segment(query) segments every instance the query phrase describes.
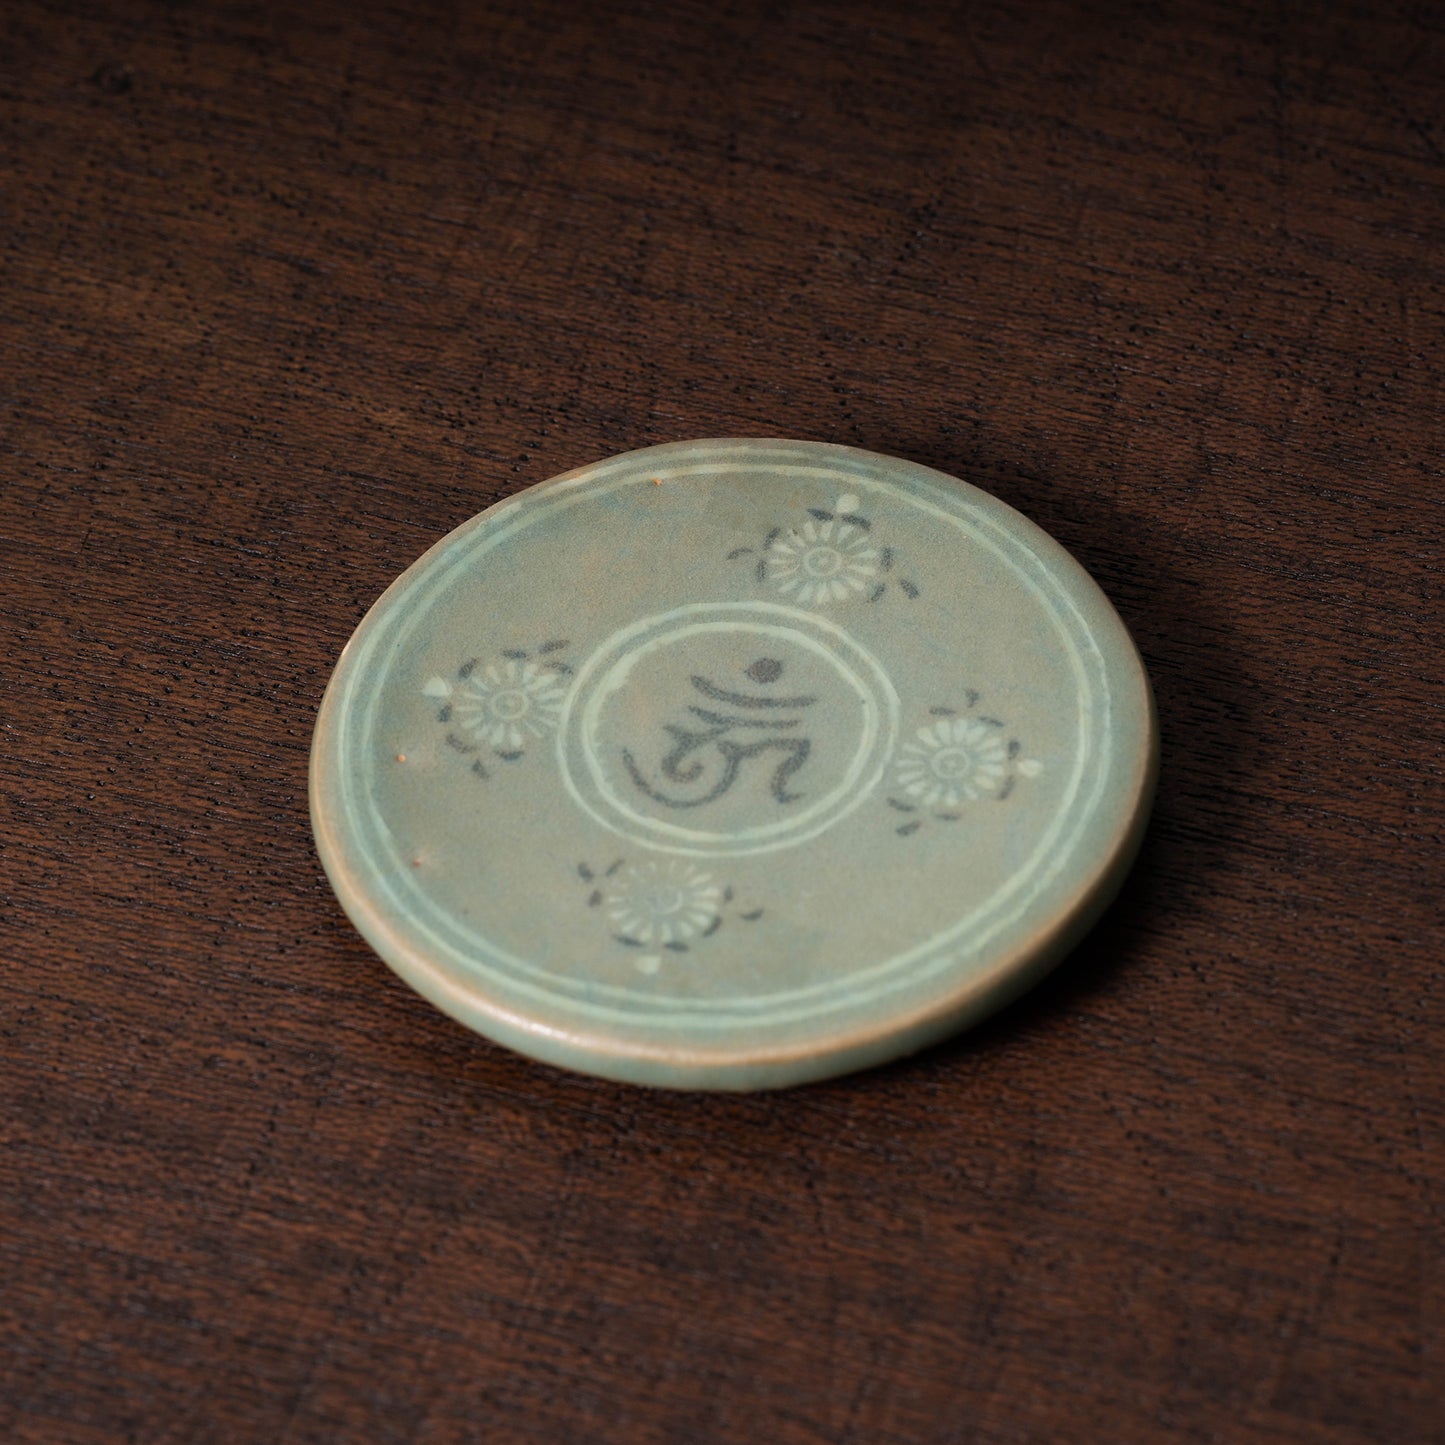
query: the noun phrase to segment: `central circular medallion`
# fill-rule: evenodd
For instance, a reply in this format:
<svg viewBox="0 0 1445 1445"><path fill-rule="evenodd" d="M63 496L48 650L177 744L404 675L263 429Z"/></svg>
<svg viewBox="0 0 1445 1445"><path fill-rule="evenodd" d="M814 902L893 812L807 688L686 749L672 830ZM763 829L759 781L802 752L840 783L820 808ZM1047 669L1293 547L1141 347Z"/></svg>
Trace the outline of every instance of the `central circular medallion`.
<svg viewBox="0 0 1445 1445"><path fill-rule="evenodd" d="M899 697L879 663L841 628L814 613L786 605L751 602L684 606L637 622L608 638L583 665L560 724L558 749L562 775L571 796L597 823L636 843L674 855L739 856L791 847L821 834L865 800L881 780L897 742Z"/></svg>

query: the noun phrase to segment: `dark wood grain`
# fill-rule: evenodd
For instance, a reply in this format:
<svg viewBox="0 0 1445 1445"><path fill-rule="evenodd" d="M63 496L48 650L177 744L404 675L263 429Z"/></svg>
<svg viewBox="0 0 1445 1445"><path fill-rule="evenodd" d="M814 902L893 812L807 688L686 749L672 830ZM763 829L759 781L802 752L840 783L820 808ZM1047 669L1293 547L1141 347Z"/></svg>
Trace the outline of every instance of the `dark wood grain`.
<svg viewBox="0 0 1445 1445"><path fill-rule="evenodd" d="M1445 12L1340 4L1033 5L432 3L10 3L0 11L0 409L1 865L0 1439L21 1442L823 1442L834 1445L1049 1441L1410 1442L1445 1438L1440 552L1445 361ZM550 1072L468 1035L405 990L347 927L312 853L304 794L308 736L327 670L364 608L431 541L507 491L612 452L666 439L737 434L843 440L965 474L1038 520L1089 564L1136 633L1157 685L1165 751L1158 810L1139 869L1107 921L1052 981L990 1025L917 1060L825 1086L752 1099L655 1094Z"/></svg>

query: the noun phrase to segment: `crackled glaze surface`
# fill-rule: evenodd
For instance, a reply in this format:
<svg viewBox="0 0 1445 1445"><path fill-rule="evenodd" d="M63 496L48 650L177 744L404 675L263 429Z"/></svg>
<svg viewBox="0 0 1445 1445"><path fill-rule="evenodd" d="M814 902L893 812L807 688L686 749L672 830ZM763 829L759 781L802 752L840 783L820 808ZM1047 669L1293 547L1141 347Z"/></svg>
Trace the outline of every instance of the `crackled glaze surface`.
<svg viewBox="0 0 1445 1445"><path fill-rule="evenodd" d="M736 440L673 444L611 459L531 489L463 525L411 568L372 609L343 655L324 702L313 754L312 803L320 853L345 908L382 956L417 988L470 1026L546 1060L639 1082L700 1087L759 1088L827 1075L912 1050L998 1005L1053 963L1119 885L1147 814L1155 746L1149 690L1132 643L1103 595L1056 543L993 497L916 465L851 449L799 442Z"/></svg>

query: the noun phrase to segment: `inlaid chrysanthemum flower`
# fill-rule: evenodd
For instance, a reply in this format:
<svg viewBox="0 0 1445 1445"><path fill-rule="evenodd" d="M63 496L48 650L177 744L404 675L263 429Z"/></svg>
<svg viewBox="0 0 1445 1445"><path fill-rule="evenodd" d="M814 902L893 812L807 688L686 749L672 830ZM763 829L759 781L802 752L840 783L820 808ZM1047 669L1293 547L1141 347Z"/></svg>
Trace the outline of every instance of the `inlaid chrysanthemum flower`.
<svg viewBox="0 0 1445 1445"><path fill-rule="evenodd" d="M897 768L898 783L903 793L926 807L954 807L962 802L998 794L1005 780L1008 763L1008 749L999 729L976 719L953 717L919 729L916 741L904 745Z"/></svg>
<svg viewBox="0 0 1445 1445"><path fill-rule="evenodd" d="M448 698L457 727L471 738L500 752L520 752L527 742L557 727L565 698L565 689L555 673L526 660L511 658L475 667L456 685L434 678L426 687L427 695Z"/></svg>
<svg viewBox="0 0 1445 1445"><path fill-rule="evenodd" d="M828 604L863 592L878 573L880 552L869 543L867 530L836 515L825 520L811 520L774 538L765 553L764 572L782 593L803 604ZM857 499L849 497L842 500L855 504Z"/></svg>
<svg viewBox="0 0 1445 1445"><path fill-rule="evenodd" d="M627 940L640 944L677 944L706 931L715 923L724 893L710 875L691 865L671 860L634 865L623 873L605 899L610 918Z"/></svg>

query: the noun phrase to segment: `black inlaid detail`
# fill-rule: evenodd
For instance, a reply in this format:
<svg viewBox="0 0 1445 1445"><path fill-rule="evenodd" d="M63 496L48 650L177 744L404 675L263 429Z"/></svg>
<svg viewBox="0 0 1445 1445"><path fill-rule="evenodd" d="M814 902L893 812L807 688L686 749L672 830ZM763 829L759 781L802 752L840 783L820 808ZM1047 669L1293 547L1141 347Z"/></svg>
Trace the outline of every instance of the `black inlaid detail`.
<svg viewBox="0 0 1445 1445"><path fill-rule="evenodd" d="M601 890L594 889L588 899L588 906L593 907L599 906L603 900L603 895Z"/></svg>
<svg viewBox="0 0 1445 1445"><path fill-rule="evenodd" d="M735 692L718 686L700 675L694 675L691 679L692 686L711 700L743 708L769 709L776 708L799 708L811 706L817 701L816 696L808 695L789 697L771 697Z"/></svg>
<svg viewBox="0 0 1445 1445"><path fill-rule="evenodd" d="M961 821L962 815L955 812L939 812L934 815L939 821L948 822Z"/></svg>
<svg viewBox="0 0 1445 1445"><path fill-rule="evenodd" d="M553 660L544 664L544 669L560 675L571 675L574 670L570 664L560 661Z"/></svg>
<svg viewBox="0 0 1445 1445"><path fill-rule="evenodd" d="M645 946L642 940L637 939L629 935L615 934L614 937L617 942L631 948L641 948Z"/></svg>
<svg viewBox="0 0 1445 1445"><path fill-rule="evenodd" d="M589 882L593 880L594 874L588 865L585 862L578 865L578 872L580 877L585 881Z"/></svg>
<svg viewBox="0 0 1445 1445"><path fill-rule="evenodd" d="M519 750L503 751L498 750L495 755L505 762L512 763L524 758L524 752Z"/></svg>
<svg viewBox="0 0 1445 1445"><path fill-rule="evenodd" d="M457 671L458 678L465 681L472 673L478 664L479 659L471 659L460 665Z"/></svg>
<svg viewBox="0 0 1445 1445"><path fill-rule="evenodd" d="M720 914L716 914L707 927L700 936L704 938L711 936L719 930L722 925L722 918Z"/></svg>
<svg viewBox="0 0 1445 1445"><path fill-rule="evenodd" d="M1014 776L1009 776L1004 783L1002 787L997 795L997 799L1001 801L1007 798L1013 790L1016 780Z"/></svg>
<svg viewBox="0 0 1445 1445"><path fill-rule="evenodd" d="M899 836L907 836L917 831L922 825L921 821L915 819L897 828L896 831Z"/></svg>
<svg viewBox="0 0 1445 1445"><path fill-rule="evenodd" d="M438 722L444 724L450 721L452 714L452 708L450 704L445 704L439 710L437 716Z"/></svg>
<svg viewBox="0 0 1445 1445"><path fill-rule="evenodd" d="M774 527L766 535L759 550L760 554L755 570L757 580L761 584L767 580L767 553L781 533L782 528Z"/></svg>
<svg viewBox="0 0 1445 1445"><path fill-rule="evenodd" d="M660 763L661 780L653 781L643 772L630 748L621 750L622 761L637 788L653 800L673 809L693 809L712 802L732 789L745 762L770 751L783 754L769 780L770 793L778 803L791 803L803 795L788 790L788 780L803 766L811 752L812 742L805 738L772 736L741 742L733 734L790 731L800 727L799 718L758 718L750 713L805 709L819 701L815 695L774 696L725 688L703 675L692 675L691 686L704 697L739 712L720 711L693 704L685 708L698 723L666 723L662 729L672 743ZM783 674L783 664L775 658L756 658L745 673L765 686ZM705 791L694 797L678 796L662 789L669 784L704 787ZM717 773L710 787L706 785L710 758L716 761Z"/></svg>
<svg viewBox="0 0 1445 1445"><path fill-rule="evenodd" d="M916 807L899 799L890 796L887 800L888 804L896 810L905 813L912 813L917 811Z"/></svg>
<svg viewBox="0 0 1445 1445"><path fill-rule="evenodd" d="M1017 757L1021 750L1021 743L1016 739L1011 739L1007 746L1008 757L1013 758Z"/></svg>
<svg viewBox="0 0 1445 1445"><path fill-rule="evenodd" d="M484 780L488 779L490 775L488 771L478 758L471 763L471 771L480 778Z"/></svg>
<svg viewBox="0 0 1445 1445"><path fill-rule="evenodd" d="M733 716L692 705L687 710L711 726L716 726L729 729L735 727L771 729L786 729L797 728L801 719L763 719Z"/></svg>
<svg viewBox="0 0 1445 1445"><path fill-rule="evenodd" d="M455 733L448 733L445 740L448 746L458 752L465 754L474 753L477 749Z"/></svg>
<svg viewBox="0 0 1445 1445"><path fill-rule="evenodd" d="M811 750L811 741L799 738L768 738L752 744L738 744L727 738L720 728L701 735L671 724L664 729L675 739L675 745L662 761L661 771L670 781L685 785L698 781L704 765L696 760L684 766L684 760L701 747L714 743L723 761L722 773L711 789L700 797L689 799L672 797L657 790L642 773L630 751L624 749L620 757L637 788L655 801L672 808L695 808L714 801L729 791L736 781L743 762L775 748L787 754L775 769L769 784L771 795L780 803L794 802L804 795L786 791L787 780L804 765Z"/></svg>
<svg viewBox="0 0 1445 1445"><path fill-rule="evenodd" d="M871 524L868 519L857 513L849 513L839 515L839 520L845 523L850 524L865 531L871 531Z"/></svg>
<svg viewBox="0 0 1445 1445"><path fill-rule="evenodd" d="M870 593L867 600L871 602L876 602L882 598L886 593L887 587L887 583L878 583Z"/></svg>
<svg viewBox="0 0 1445 1445"><path fill-rule="evenodd" d="M920 594L919 588L911 581L900 579L899 586L906 596L912 599L916 599Z"/></svg>
<svg viewBox="0 0 1445 1445"><path fill-rule="evenodd" d="M755 922L763 917L764 911L761 907L747 912L744 912L739 915L744 921L750 922Z"/></svg>
<svg viewBox="0 0 1445 1445"><path fill-rule="evenodd" d="M831 521L835 515L830 511L819 508L807 508L809 514L819 521Z"/></svg>
<svg viewBox="0 0 1445 1445"><path fill-rule="evenodd" d="M512 660L525 660L529 655L526 649L503 649L501 655L506 658Z"/></svg>
<svg viewBox="0 0 1445 1445"><path fill-rule="evenodd" d="M953 708L945 706L936 706L929 709L930 715L944 717L951 717L957 715L957 710Z"/></svg>
<svg viewBox="0 0 1445 1445"><path fill-rule="evenodd" d="M569 641L564 639L559 639L543 643L537 650L540 655L545 655L565 648L570 645Z"/></svg>
<svg viewBox="0 0 1445 1445"><path fill-rule="evenodd" d="M888 546L884 546L881 550L880 555L880 569L885 572L891 571L894 563L894 552L892 547Z"/></svg>
<svg viewBox="0 0 1445 1445"><path fill-rule="evenodd" d="M674 952L689 952L689 946L685 942L677 941L670 941L662 945L667 949Z"/></svg>
<svg viewBox="0 0 1445 1445"><path fill-rule="evenodd" d="M1004 724L1001 720L991 717L981 716L978 721L989 726L997 728L1003 728Z"/></svg>

